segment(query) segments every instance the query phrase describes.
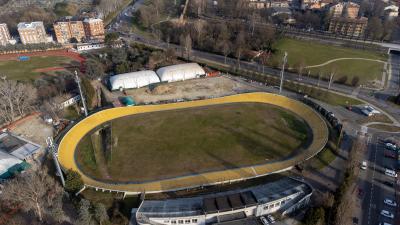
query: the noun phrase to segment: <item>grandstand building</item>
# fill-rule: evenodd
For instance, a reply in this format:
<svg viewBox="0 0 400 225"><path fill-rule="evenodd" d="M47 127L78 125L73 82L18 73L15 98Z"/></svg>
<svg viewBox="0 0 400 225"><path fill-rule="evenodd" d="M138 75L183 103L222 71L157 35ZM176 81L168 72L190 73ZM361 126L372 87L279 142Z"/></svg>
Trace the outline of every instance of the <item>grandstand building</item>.
<svg viewBox="0 0 400 225"><path fill-rule="evenodd" d="M238 224L257 224L256 217L273 213L279 213L283 215L291 213L298 209L303 207L309 203L312 192L311 186L301 181L290 178L284 178L279 180L261 185L240 190L224 192L220 193L196 197L164 200L144 200L138 209L132 209L131 224L147 225L154 224L164 225L185 224L199 225L214 224L227 224L231 222Z"/></svg>

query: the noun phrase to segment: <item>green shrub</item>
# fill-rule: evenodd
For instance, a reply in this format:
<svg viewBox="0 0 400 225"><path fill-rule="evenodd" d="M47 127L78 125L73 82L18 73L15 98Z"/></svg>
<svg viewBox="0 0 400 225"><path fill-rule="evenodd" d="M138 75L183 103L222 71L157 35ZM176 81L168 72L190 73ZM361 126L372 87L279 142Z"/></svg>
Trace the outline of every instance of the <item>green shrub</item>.
<svg viewBox="0 0 400 225"><path fill-rule="evenodd" d="M84 185L80 174L77 172L70 169L69 169L66 174L65 187L66 191L73 193L75 193L82 189Z"/></svg>

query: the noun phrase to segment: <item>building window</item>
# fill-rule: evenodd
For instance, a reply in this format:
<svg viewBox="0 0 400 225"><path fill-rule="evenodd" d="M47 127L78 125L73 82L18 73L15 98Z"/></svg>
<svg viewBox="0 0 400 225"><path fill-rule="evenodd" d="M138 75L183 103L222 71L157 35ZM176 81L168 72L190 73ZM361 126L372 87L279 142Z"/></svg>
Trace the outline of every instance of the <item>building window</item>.
<svg viewBox="0 0 400 225"><path fill-rule="evenodd" d="M192 221L190 219L186 219L185 222L185 224L188 224Z"/></svg>
<svg viewBox="0 0 400 225"><path fill-rule="evenodd" d="M183 224L183 220L178 220L178 224Z"/></svg>
<svg viewBox="0 0 400 225"><path fill-rule="evenodd" d="M176 220L171 220L171 224L176 224Z"/></svg>
<svg viewBox="0 0 400 225"><path fill-rule="evenodd" d="M269 209L269 205L265 205L267 206L264 206L264 210L268 210Z"/></svg>
<svg viewBox="0 0 400 225"><path fill-rule="evenodd" d="M196 219L192 219L192 223L197 223L199 221Z"/></svg>
<svg viewBox="0 0 400 225"><path fill-rule="evenodd" d="M169 223L169 220L165 220L164 223Z"/></svg>
<svg viewBox="0 0 400 225"><path fill-rule="evenodd" d="M273 207L278 207L280 205L279 202L274 204L276 205Z"/></svg>

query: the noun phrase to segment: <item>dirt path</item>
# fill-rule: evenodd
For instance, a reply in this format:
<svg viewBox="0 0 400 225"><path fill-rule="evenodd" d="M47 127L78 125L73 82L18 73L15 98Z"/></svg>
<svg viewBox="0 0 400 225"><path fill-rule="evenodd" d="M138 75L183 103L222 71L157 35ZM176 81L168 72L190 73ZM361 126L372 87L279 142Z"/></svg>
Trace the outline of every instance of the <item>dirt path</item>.
<svg viewBox="0 0 400 225"><path fill-rule="evenodd" d="M387 63L381 60L372 59L364 58L337 58L335 59L334 59L327 61L324 63L316 65L306 66L305 69L320 67L324 66L337 61L348 60L358 60L371 61L383 63Z"/></svg>

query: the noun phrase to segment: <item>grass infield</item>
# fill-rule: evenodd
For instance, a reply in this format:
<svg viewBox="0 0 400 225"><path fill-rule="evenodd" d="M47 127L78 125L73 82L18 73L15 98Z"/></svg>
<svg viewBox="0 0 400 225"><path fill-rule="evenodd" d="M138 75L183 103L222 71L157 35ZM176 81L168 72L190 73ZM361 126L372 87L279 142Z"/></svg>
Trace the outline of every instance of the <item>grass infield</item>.
<svg viewBox="0 0 400 225"><path fill-rule="evenodd" d="M82 170L87 174L98 179L124 182L125 181L135 181L140 182L201 173L209 171L222 170L263 163L288 156L308 145L312 138L309 126L297 115L282 108L268 104L260 103L228 103L230 104L215 105L134 115L121 118L111 121L113 145L111 156L107 164L108 174L106 176L97 170L93 148L86 137L78 145L76 159Z"/></svg>
<svg viewBox="0 0 400 225"><path fill-rule="evenodd" d="M9 78L9 79L25 81L29 80L33 80L37 78L41 75L41 72L36 72L35 70L46 68L55 67L69 67L73 65L75 61L69 58L60 56L33 56L27 61L20 61L16 60L0 61L0 69L1 73Z"/></svg>

